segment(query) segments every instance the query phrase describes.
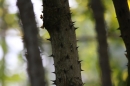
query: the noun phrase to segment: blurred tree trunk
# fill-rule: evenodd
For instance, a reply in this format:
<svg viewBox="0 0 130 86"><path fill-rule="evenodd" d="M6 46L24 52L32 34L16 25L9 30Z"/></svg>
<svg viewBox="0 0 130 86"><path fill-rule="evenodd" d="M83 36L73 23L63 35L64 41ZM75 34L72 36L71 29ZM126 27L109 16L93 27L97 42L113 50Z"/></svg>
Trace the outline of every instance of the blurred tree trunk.
<svg viewBox="0 0 130 86"><path fill-rule="evenodd" d="M83 86L83 84L81 78L81 65L79 59L77 48L78 48L76 42L76 36L75 31L74 22L72 22L71 18L71 14L70 12L68 0L43 0L43 11L44 17L43 19L44 23L44 27L46 28L50 35L50 39L47 39L51 41L52 49L52 55L51 55L54 59L55 72L54 72L56 75L56 80L53 81L56 86Z"/></svg>
<svg viewBox="0 0 130 86"><path fill-rule="evenodd" d="M115 10L117 17L117 18L119 25L119 30L121 31L121 35L120 38L121 36L123 40L126 47L126 54L127 52L126 56L128 60L128 73L127 86L130 86L130 17L129 8L127 0L113 0L113 5L114 3Z"/></svg>
<svg viewBox="0 0 130 86"><path fill-rule="evenodd" d="M108 47L106 33L105 23L104 16L104 8L102 3L101 0L91 0L91 4L93 12L93 13L95 20L96 26L95 28L97 33L98 49L99 63L101 70L101 76L102 86L112 86L111 78L111 74L109 60Z"/></svg>
<svg viewBox="0 0 130 86"><path fill-rule="evenodd" d="M31 84L31 86L47 86L45 85L44 72L42 64L42 60L40 54L38 42L38 28L37 28L34 14L33 10L33 6L31 0L17 0L17 5L19 9L21 21L22 21L23 28L22 28L24 36L23 35L24 43L24 44L26 48L26 54L25 54L28 64L28 73Z"/></svg>

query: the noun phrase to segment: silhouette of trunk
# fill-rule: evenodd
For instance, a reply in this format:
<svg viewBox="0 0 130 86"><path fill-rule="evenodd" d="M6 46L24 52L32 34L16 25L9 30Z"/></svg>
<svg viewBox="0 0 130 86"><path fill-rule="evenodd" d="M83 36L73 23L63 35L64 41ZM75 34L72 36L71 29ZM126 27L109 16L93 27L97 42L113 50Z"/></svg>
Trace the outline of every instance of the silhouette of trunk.
<svg viewBox="0 0 130 86"><path fill-rule="evenodd" d="M117 18L119 25L119 30L121 31L121 35L120 38L121 36L123 40L126 47L126 54L127 52L126 56L128 60L128 73L127 86L130 86L130 74L129 76L130 72L130 18L129 9L128 5L127 0L113 0L113 5L114 3L115 10L117 17Z"/></svg>
<svg viewBox="0 0 130 86"><path fill-rule="evenodd" d="M99 63L101 70L101 76L102 86L112 86L111 78L111 74L109 62L108 47L106 33L105 27L104 14L104 10L101 0L91 0L91 4L93 12L94 18L95 18L96 26L95 28L97 33L98 49Z"/></svg>
<svg viewBox="0 0 130 86"><path fill-rule="evenodd" d="M28 69L27 69L29 77L31 84L31 86L45 86L44 73L43 67L42 65L42 61L40 55L40 53L38 45L38 28L37 28L35 19L33 10L33 6L31 0L18 0L17 3L18 9L19 7L20 17L22 22L23 28L22 28L24 36L23 35L24 42L25 48L26 46L26 51L27 51L25 55L28 63Z"/></svg>
<svg viewBox="0 0 130 86"><path fill-rule="evenodd" d="M44 27L46 28L50 35L50 39L47 39L51 41L52 49L52 55L51 55L54 59L55 72L52 72L56 74L56 80L53 81L56 86L83 86L83 84L81 78L81 65L79 60L77 48L75 31L74 22L71 21L71 14L70 12L68 0L43 0L43 11L44 17L43 19L44 23Z"/></svg>

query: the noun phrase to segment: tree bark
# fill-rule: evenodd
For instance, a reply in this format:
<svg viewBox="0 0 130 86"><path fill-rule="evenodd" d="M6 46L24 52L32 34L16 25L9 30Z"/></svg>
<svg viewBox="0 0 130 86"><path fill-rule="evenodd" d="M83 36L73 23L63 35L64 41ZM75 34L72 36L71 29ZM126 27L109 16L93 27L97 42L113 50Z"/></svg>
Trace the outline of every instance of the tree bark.
<svg viewBox="0 0 130 86"><path fill-rule="evenodd" d="M95 20L96 25L95 29L97 34L98 48L99 63L101 70L101 76L102 86L112 86L111 78L111 74L109 61L108 46L107 41L106 30L105 26L104 13L104 8L102 4L101 0L91 0L91 4L93 12L93 13Z"/></svg>
<svg viewBox="0 0 130 86"><path fill-rule="evenodd" d="M28 69L27 69L31 85L32 86L45 86L44 73L43 67L42 64L42 60L40 56L40 53L38 45L38 28L37 28L35 19L33 10L33 6L31 0L18 0L17 3L18 9L19 7L20 17L22 22L23 28L22 28L24 36L23 38L24 40L24 44L26 48L26 52L27 51L25 55L28 63Z"/></svg>
<svg viewBox="0 0 130 86"><path fill-rule="evenodd" d="M79 59L77 48L78 48L76 42L76 36L75 31L74 22L71 21L71 14L70 12L68 0L43 0L43 12L44 16L43 20L44 22L44 27L46 28L50 35L50 39L52 47L52 55L51 55L54 59L55 72L54 72L56 75L56 80L53 81L56 86L83 86L83 84L81 78L81 65Z"/></svg>
<svg viewBox="0 0 130 86"><path fill-rule="evenodd" d="M128 73L127 86L130 86L130 16L129 9L128 5L127 0L113 0L113 2L115 10L117 17L117 18L119 25L119 30L121 31L121 35L120 38L121 36L123 40L126 47L126 52L127 52L126 56L128 60Z"/></svg>

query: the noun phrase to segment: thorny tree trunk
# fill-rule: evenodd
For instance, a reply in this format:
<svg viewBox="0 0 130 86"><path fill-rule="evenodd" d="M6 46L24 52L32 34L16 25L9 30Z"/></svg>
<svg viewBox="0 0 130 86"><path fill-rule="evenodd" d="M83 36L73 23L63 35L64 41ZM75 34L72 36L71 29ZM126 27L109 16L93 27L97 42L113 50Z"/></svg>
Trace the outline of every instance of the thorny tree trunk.
<svg viewBox="0 0 130 86"><path fill-rule="evenodd" d="M31 84L31 86L45 86L44 73L42 65L42 61L40 55L40 53L38 45L38 28L37 28L35 19L33 10L33 6L31 0L18 0L17 3L18 9L19 7L20 17L23 25L24 43L27 50L26 54L26 58L28 62L28 73Z"/></svg>
<svg viewBox="0 0 130 86"><path fill-rule="evenodd" d="M119 30L121 31L121 35L120 38L121 36L123 40L126 47L126 52L127 52L126 56L128 60L128 73L127 86L130 86L130 18L129 9L128 5L127 0L113 0L113 2L115 9L118 21L119 25Z"/></svg>
<svg viewBox="0 0 130 86"><path fill-rule="evenodd" d="M98 49L99 59L99 63L101 70L102 86L112 86L111 78L111 74L109 62L108 47L106 34L104 16L104 10L101 0L91 0L91 4L93 12L94 18L95 18L96 26L95 28L97 33Z"/></svg>
<svg viewBox="0 0 130 86"><path fill-rule="evenodd" d="M44 26L48 31L50 35L51 38L50 39L52 46L52 55L51 55L54 59L55 72L54 72L56 75L56 80L53 81L56 86L83 86L83 84L81 78L81 66L78 55L76 40L75 29L76 29L73 24L75 23L71 21L71 14L70 12L68 0L43 0L43 12L44 16L43 20L44 22Z"/></svg>

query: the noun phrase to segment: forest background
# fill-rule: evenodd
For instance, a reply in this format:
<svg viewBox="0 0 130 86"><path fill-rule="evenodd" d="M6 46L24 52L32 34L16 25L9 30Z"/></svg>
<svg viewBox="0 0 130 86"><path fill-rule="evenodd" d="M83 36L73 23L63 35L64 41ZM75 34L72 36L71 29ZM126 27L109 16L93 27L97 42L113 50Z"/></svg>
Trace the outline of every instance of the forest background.
<svg viewBox="0 0 130 86"><path fill-rule="evenodd" d="M0 86L28 86L29 82L26 71L26 60L24 56L24 49L22 41L22 35L21 28L19 25L19 20L17 16L18 11L16 5L16 0L0 0ZM77 40L78 39L79 40L78 44L79 48L79 56L82 61L83 59L82 65L82 69L84 70L82 73L82 77L83 81L85 84L85 86L101 86L101 81L100 68L98 60L96 33L95 28L95 24L94 19L92 15L92 10L90 5L89 4L89 0L69 0L72 14L72 21L76 21L75 26L80 28L76 31ZM114 86L123 86L126 82L125 83L127 76L127 59L125 56L125 48L122 39L118 36L120 36L120 31L116 29L119 27L117 21L115 13L113 4L111 0L104 0L103 3L105 10L104 15L108 40L109 50L109 55L112 77L112 82ZM53 80L55 79L55 75L50 72L54 72L53 62L53 58L49 57L48 57L51 53L51 47L50 42L46 40L49 36L48 31L47 33L46 29L41 29L40 26L42 25L42 21L40 18L40 16L42 12L42 1L40 0L32 0L37 23L37 25L39 28L39 32L42 39L41 43L43 43L42 48L44 52L41 53L43 63L45 63L43 65L46 71L46 78L48 79L48 83L52 86L51 81L49 80Z"/></svg>

